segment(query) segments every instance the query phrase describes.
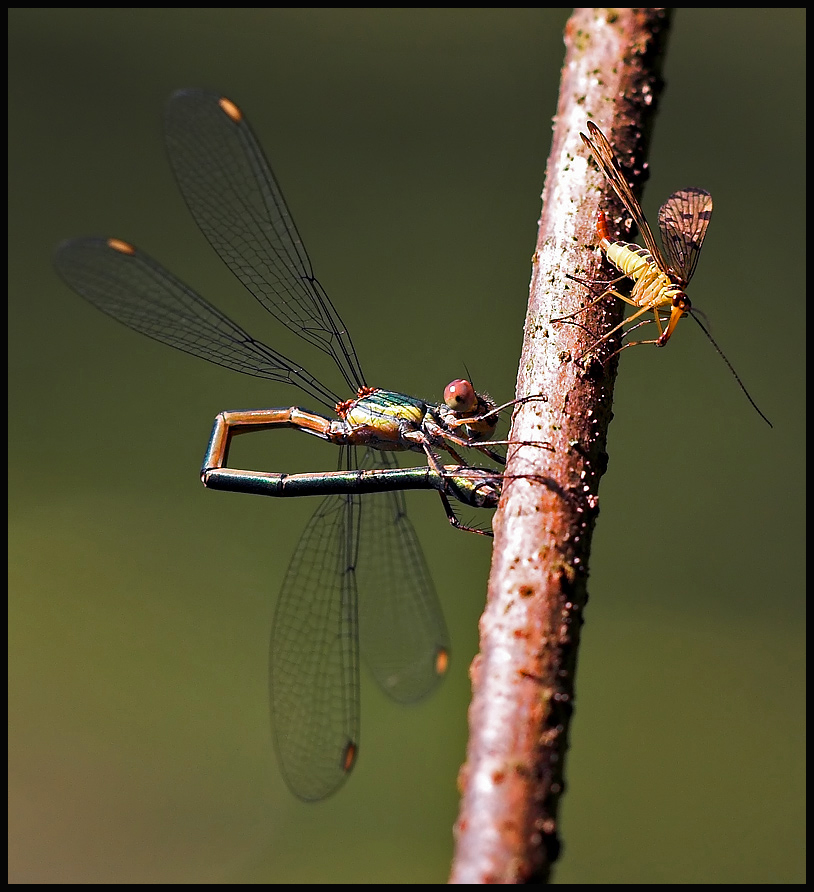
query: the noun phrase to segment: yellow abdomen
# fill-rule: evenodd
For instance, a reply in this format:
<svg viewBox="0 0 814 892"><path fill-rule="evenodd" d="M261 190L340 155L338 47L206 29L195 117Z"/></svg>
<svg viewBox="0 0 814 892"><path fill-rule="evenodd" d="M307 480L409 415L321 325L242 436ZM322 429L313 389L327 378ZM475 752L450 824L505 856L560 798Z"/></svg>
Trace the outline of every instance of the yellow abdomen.
<svg viewBox="0 0 814 892"><path fill-rule="evenodd" d="M622 242L609 242L602 246L609 261L627 276L635 281L642 277L649 270L655 270L651 255L643 248Z"/></svg>

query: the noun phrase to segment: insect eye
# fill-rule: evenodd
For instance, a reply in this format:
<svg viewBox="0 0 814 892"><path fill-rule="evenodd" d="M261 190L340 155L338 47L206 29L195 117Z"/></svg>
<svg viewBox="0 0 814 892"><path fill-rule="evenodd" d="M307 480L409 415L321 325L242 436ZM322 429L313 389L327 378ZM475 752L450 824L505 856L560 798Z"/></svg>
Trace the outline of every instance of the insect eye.
<svg viewBox="0 0 814 892"><path fill-rule="evenodd" d="M680 292L672 297L672 305L677 308L683 310L689 310L691 305L689 300L683 292Z"/></svg>
<svg viewBox="0 0 814 892"><path fill-rule="evenodd" d="M477 402L477 395L471 383L465 379L456 379L449 384L445 389L444 394L444 403L451 409L457 412L470 412L475 409Z"/></svg>

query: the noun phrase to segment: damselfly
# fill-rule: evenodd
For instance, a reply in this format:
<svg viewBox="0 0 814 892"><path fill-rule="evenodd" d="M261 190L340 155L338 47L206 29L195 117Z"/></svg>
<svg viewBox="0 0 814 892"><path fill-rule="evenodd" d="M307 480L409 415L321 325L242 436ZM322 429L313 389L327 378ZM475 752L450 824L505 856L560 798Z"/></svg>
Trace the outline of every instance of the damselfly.
<svg viewBox="0 0 814 892"><path fill-rule="evenodd" d="M501 475L494 471L467 467L457 451L469 447L498 462L505 461L492 440L501 408L463 379L451 383L438 406L398 393L368 387L348 331L318 280L279 187L253 131L236 104L211 92L194 89L175 92L167 104L164 120L165 141L176 180L193 217L222 260L265 309L311 345L334 359L346 387L357 396L347 401L299 365L253 337L140 250L121 240L95 237L68 240L56 249L54 265L66 283L98 308L138 332L219 365L257 377L296 385L320 405L338 412L335 418L294 407L220 413L217 417L202 468L203 483L210 488L278 496L326 494L301 539L285 577L273 621L270 663L270 694L274 737L283 775L292 792L306 800L320 800L337 789L351 770L358 750L360 625L362 654L381 688L398 702L412 702L431 692L447 668L450 644L443 616L416 534L406 514L402 489L437 489L451 523L461 528L449 499L477 507L494 507L500 493ZM340 446L339 472L291 475L226 468L230 439L235 432L292 427ZM422 452L427 462L423 468L399 469L392 453L406 450ZM434 452L442 449L454 457L455 465L441 466ZM356 448L366 447L361 463L356 461Z"/></svg>
<svg viewBox="0 0 814 892"><path fill-rule="evenodd" d="M658 219L666 260L607 138L595 124L589 121L587 127L590 135L579 134L638 228L646 247L611 239L605 214L600 211L597 223L600 246L608 260L634 285L627 295L611 287L586 307L552 321L567 321L608 296L620 299L636 308L633 313L594 342L583 354L593 350L624 328L624 336L644 323L629 324L651 311L659 333L657 338L629 342L619 349L644 344L665 345L672 335L679 320L688 315L694 319L728 367L751 404L767 424L772 424L756 405L729 361L693 309L685 290L694 273L712 213L712 198L709 192L693 187L682 189L672 194L660 208Z"/></svg>

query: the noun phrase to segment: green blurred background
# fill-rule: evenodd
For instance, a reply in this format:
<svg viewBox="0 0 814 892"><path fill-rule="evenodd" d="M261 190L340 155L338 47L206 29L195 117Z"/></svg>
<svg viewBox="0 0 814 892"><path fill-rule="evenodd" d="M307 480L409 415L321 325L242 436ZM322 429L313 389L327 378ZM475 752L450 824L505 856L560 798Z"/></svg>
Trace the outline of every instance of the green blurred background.
<svg viewBox="0 0 814 892"><path fill-rule="evenodd" d="M266 639L281 577L314 501L281 502L204 491L197 472L214 415L222 409L297 403L297 392L220 370L132 333L80 301L51 272L51 248L69 235L106 234L135 241L255 333L309 365L311 354L243 294L194 226L172 181L159 132L162 103L177 86L216 87L243 105L272 161L320 276L351 330L370 382L434 399L465 370L501 401L513 395L539 204L563 57L562 30L570 9L76 9L9 9L9 880L14 883L124 883L445 882L458 803L456 773L465 756L469 679L489 562L489 543L449 530L433 495L413 494L410 506L448 617L454 648L451 675L436 696L412 709L396 708L364 679L362 757L341 793L316 807L292 799L274 763L267 712ZM665 351L627 351L621 363L594 549L561 826L565 849L555 874L557 883L804 883L804 347L805 15L804 9L679 9L675 16L644 204L651 220L669 191L692 184L712 191L716 211L690 295L775 429L764 426L696 326L684 325ZM336 456L325 444L294 434L246 440L234 457L271 470L331 469Z"/></svg>

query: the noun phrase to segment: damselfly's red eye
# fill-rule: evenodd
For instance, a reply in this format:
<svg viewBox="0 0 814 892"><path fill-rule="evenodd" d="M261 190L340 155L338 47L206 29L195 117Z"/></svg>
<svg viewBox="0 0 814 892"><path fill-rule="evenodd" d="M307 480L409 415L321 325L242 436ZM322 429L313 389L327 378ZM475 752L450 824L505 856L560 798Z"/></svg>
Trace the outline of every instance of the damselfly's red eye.
<svg viewBox="0 0 814 892"><path fill-rule="evenodd" d="M457 412L471 412L477 407L477 395L471 383L465 379L456 379L449 384L445 389L444 394L444 402L451 409Z"/></svg>

